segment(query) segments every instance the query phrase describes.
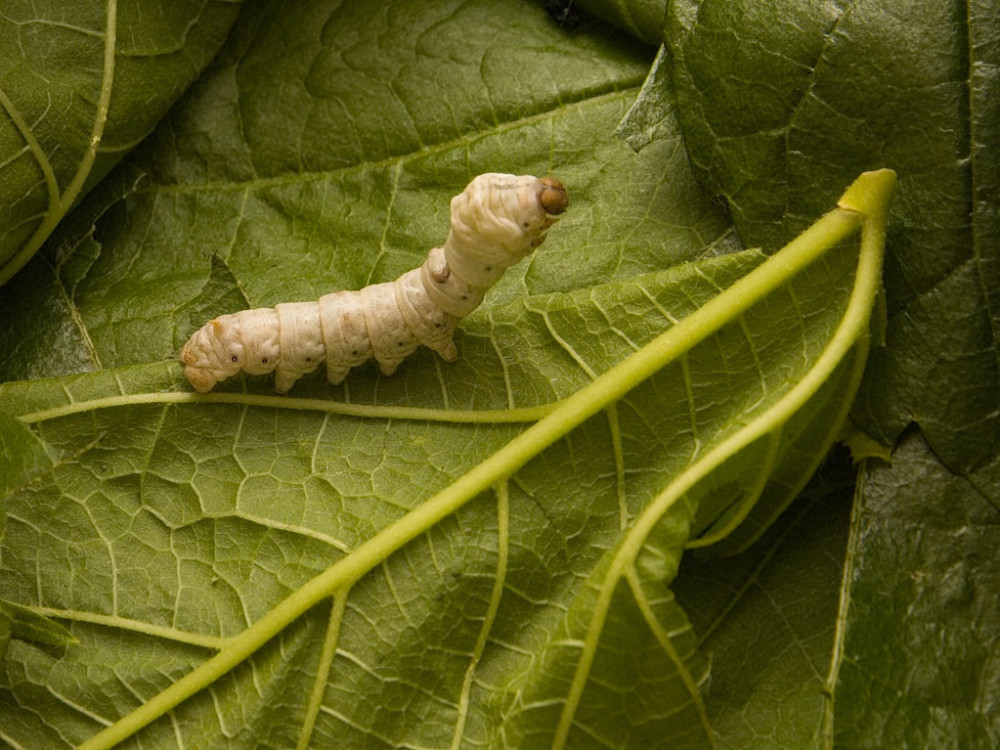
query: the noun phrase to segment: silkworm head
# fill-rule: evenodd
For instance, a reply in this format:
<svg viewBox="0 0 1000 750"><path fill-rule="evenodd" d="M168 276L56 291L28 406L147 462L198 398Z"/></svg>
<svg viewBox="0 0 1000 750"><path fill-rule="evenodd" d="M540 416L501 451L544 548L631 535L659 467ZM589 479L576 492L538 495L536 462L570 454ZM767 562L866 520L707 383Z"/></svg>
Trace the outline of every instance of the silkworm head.
<svg viewBox="0 0 1000 750"><path fill-rule="evenodd" d="M542 187L541 191L539 195L539 200L544 210L551 215L557 215L563 213L568 206L569 201L567 192L562 182L556 178L550 177L545 177L540 179Z"/></svg>

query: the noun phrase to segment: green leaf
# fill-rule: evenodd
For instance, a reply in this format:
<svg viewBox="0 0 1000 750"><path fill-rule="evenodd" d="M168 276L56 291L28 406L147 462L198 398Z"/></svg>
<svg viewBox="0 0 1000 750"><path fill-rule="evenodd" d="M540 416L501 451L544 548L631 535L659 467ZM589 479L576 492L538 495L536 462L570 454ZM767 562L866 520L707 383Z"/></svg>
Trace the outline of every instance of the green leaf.
<svg viewBox="0 0 1000 750"><path fill-rule="evenodd" d="M310 6L288 13L266 8L245 13L229 47L163 126L48 244L44 258L25 271L23 283L0 299L0 343L24 352L6 365L5 379L36 377L173 358L185 339L211 315L232 310L235 297L212 306L208 275L236 280L241 306L314 298L337 288L358 288L371 281L389 279L416 265L447 229L447 201L478 171L546 172L557 159L561 177L573 183L576 221L565 228L567 251L540 254L530 267L512 271L490 299L504 301L528 291L571 289L646 272L699 256L711 242L723 242L729 227L717 207L699 196L676 135L639 160L606 136L622 115L649 63L627 38L602 28L567 36L538 8L526 16L491 6L476 10L414 6L398 17L392 13L358 39L370 11L350 5L341 8L316 44L289 56L286 41L292 35L318 33ZM309 269L309 273L275 274L271 266ZM38 315L39 298L49 307ZM243 50L246 36L256 43Z"/></svg>
<svg viewBox="0 0 1000 750"><path fill-rule="evenodd" d="M72 525L88 556L88 586L72 585L71 571L50 585L81 631L80 665L126 663L118 632L159 639L178 667L195 647L215 647L217 654L179 680L157 694L83 747L109 747L186 700L184 714L222 711L220 729L239 713L255 716L245 731L299 732L300 745L316 730L348 746L361 741L358 729L391 745L448 741L550 743L555 747L614 744L624 729L639 747L668 734L684 745L700 746L711 734L698 692L706 674L685 616L667 589L690 535L766 496L770 478L784 485L782 463L801 464L797 417L833 402L842 420L864 363L868 322L877 288L891 174L865 175L833 211L784 251L740 278L760 254L744 253L579 292L538 295L497 308L471 336L464 361L481 376L477 388L508 393L504 367L516 383L597 378L554 404L542 419L520 433L472 413L467 429L448 411L387 430L384 420L327 417L290 397L283 408L253 406L252 397L234 394L228 407L188 393L149 393L80 402L146 376L163 380L178 369L148 368L3 389L3 402L55 446L93 446L46 483L10 499L19 519L35 511L10 550L29 570L44 567L52 546L38 543ZM289 647L271 642L306 612L304 640L328 643L317 665L285 677L274 663ZM249 667L270 675L276 692L293 699L295 720L277 723L238 686ZM513 344L547 334L560 342L559 357L538 360L534 349ZM201 690L236 668L234 692L221 706ZM72 718L54 704L44 712L61 732L69 732ZM460 379L440 382L449 404L466 400ZM97 713L116 683L101 681L87 711ZM853 275L856 248L841 241L862 228L861 265ZM5 578L22 600L37 598L36 588L15 585L24 573ZM366 695L378 695L386 713L369 713ZM379 433L385 454L379 459L365 452ZM62 660L67 682L79 682L71 660ZM219 591L208 611L196 592ZM641 344L641 348L598 376L611 360ZM113 591L122 611L109 611L105 588ZM170 729L159 722L149 727L151 741ZM828 444L834 433L822 419L816 427ZM337 562L308 580L331 555ZM392 416L376 403L370 416ZM314 607L334 596L333 610ZM420 503L421 490L440 491ZM739 509L717 506L721 496ZM320 513L331 502L339 513Z"/></svg>
<svg viewBox="0 0 1000 750"><path fill-rule="evenodd" d="M667 3L663 0L577 0L570 2L565 1L561 3L549 3L550 6L564 6L568 15L583 9L615 25L648 44L660 44L663 40L663 26Z"/></svg>
<svg viewBox="0 0 1000 750"><path fill-rule="evenodd" d="M868 470L888 483L873 494L870 480L858 488L862 509L891 493L900 506L875 525L855 516L837 632L856 648L833 651L830 670L842 677L828 709L827 743L842 747L929 746L994 747L998 737L990 722L996 671L990 659L973 667L963 656L957 666L939 645L951 638L954 609L944 598L922 599L922 610L904 603L916 577L942 580L953 567L934 540L939 508L952 503L953 485L972 480L987 499L997 495L994 467L1000 427L996 289L1000 288L1000 222L996 198L1000 172L1000 99L996 98L1000 20L993 3L901 3L876 0L847 4L792 2L769 4L709 1L672 3L667 33L677 99L670 102L683 128L692 161L706 189L726 198L743 241L776 247L800 228L845 175L875 166L890 166L900 174L899 193L891 212L885 283L887 307L885 345L875 351L853 418L881 443L891 443L915 422L940 463L903 448L894 453L892 469ZM756 738L788 729L761 721L751 702L731 701L737 746L752 746ZM978 578L967 609L988 612L999 591L989 576ZM733 650L753 648L752 627L732 625ZM921 540L920 551L893 559L905 534ZM978 694L942 698L959 679ZM855 436L851 444L863 455L878 451ZM986 638L976 625L968 624L969 641Z"/></svg>
<svg viewBox="0 0 1000 750"><path fill-rule="evenodd" d="M0 412L21 417L53 465L10 491L11 527L0 560L0 595L65 623L80 642L60 653L13 639L0 675L4 740L45 749L81 743L112 724L149 746L329 747L484 744L598 746L702 745L723 720L706 688L706 661L670 586L685 546L736 529L725 541L739 549L761 534L826 452L860 375L868 313L843 318L856 274L857 245L810 240L799 246L824 256L794 280L755 252L742 252L719 208L699 194L672 118L657 119L652 140L638 155L611 136L647 73L652 52L596 23L567 34L538 7L511 2L428 3L258 3L245 8L222 54L151 136L85 199L0 299L1 370ZM384 281L416 265L447 230L447 201L476 173L495 169L559 175L570 186L571 208L530 263L512 271L460 330L460 361L446 366L425 350L389 380L363 368L338 389L307 379L287 397L270 396L268 379L238 378L208 397L191 394L173 357L189 334L214 314ZM623 376L616 370L666 330L689 349ZM834 339L849 346L829 371L818 365ZM833 221L845 232L860 225L860 213L842 208ZM745 278L768 281L747 297Z"/></svg>
<svg viewBox="0 0 1000 750"><path fill-rule="evenodd" d="M4 537L6 509L2 500L23 488L23 484L30 481L39 474L52 467L53 460L46 448L24 424L9 414L0 411L0 453L3 457L3 461L0 465L0 541Z"/></svg>
<svg viewBox="0 0 1000 750"><path fill-rule="evenodd" d="M635 101L614 132L629 144L634 150L638 151L662 137L671 138L679 129L674 103L675 97L672 86L670 56L666 47L661 47L645 81Z"/></svg>
<svg viewBox="0 0 1000 750"><path fill-rule="evenodd" d="M937 454L954 470L967 471L987 461L1000 438L1000 411L982 405L1000 403L998 290L1000 286L1000 99L996 95L1000 65L1000 17L994 3L927 3L874 0L845 4L784 0L774 3L687 0L671 4L668 27L678 111L693 165L710 193L725 196L742 240L774 250L795 234L859 171L888 166L900 175L899 199L894 202L885 279L888 316L884 348L877 350L854 418L881 442L890 443L912 422L918 423Z"/></svg>
<svg viewBox="0 0 1000 750"><path fill-rule="evenodd" d="M850 608L851 619L838 635L839 656L831 679L836 710L832 734L838 747L900 747L995 748L999 735L994 707L1000 698L996 676L996 635L1000 622L1000 607L995 592L1000 590L1000 575L995 564L1000 500L997 461L964 478L946 470L918 433L909 433L894 452L892 464L872 460L864 465L861 496L850 541L851 557L845 580L852 582L844 606Z"/></svg>
<svg viewBox="0 0 1000 750"><path fill-rule="evenodd" d="M760 543L738 556L704 560L697 556L686 555L673 587L698 636L699 648L712 655L712 685L705 698L706 710L717 735L717 748L764 747L793 750L823 747L829 712L826 676L835 643L835 629L840 603L840 588L854 485L844 450L835 452L802 494L802 498L772 526Z"/></svg>
<svg viewBox="0 0 1000 750"><path fill-rule="evenodd" d="M81 1L29 2L6 2L0 21L0 151L0 225L0 284L4 284L33 256L68 210L147 134L218 50L235 18L240 3L191 0L158 4Z"/></svg>
<svg viewBox="0 0 1000 750"><path fill-rule="evenodd" d="M10 635L15 638L52 646L63 646L77 643L76 638L65 628L53 620L25 607L8 602L0 602L0 613L6 621L10 623Z"/></svg>

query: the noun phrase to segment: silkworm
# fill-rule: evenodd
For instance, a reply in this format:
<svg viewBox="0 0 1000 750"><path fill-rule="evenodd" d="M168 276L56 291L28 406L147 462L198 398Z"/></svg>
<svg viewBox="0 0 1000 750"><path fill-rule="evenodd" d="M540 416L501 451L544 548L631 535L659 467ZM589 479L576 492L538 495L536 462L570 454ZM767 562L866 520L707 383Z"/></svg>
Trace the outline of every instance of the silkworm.
<svg viewBox="0 0 1000 750"><path fill-rule="evenodd" d="M186 377L198 392L210 391L217 383L242 371L255 376L275 371L275 389L282 393L325 361L327 379L335 386L343 381L351 369L374 357L384 375L391 375L419 345L427 346L449 363L459 356L452 336L461 320L480 305L486 293L509 267L531 254L545 240L546 232L568 205L567 191L558 179L490 173L477 176L451 203L451 229L444 244L430 250L423 264L392 281L371 285L357 291L338 291L311 302L280 303L273 308L256 308L217 317L195 332L180 351Z"/></svg>

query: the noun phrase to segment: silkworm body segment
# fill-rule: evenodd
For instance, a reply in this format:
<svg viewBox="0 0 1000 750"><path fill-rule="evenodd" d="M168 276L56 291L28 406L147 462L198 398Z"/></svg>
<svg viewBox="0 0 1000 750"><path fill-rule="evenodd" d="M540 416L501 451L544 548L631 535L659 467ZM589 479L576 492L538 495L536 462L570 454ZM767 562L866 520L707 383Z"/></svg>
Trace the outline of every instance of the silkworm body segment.
<svg viewBox="0 0 1000 750"><path fill-rule="evenodd" d="M563 184L557 179L490 173L477 176L451 203L451 229L445 244L431 249L424 263L393 281L371 285L357 291L340 291L320 297L318 301L279 304L274 308L257 308L217 317L196 331L180 351L186 377L197 391L206 392L225 379L243 370L252 375L276 372L275 390L285 393L297 379L325 363L329 383L341 384L350 369L374 357L383 373L389 376L421 344L435 351L446 361L453 361L459 356L452 336L460 321L481 303L486 292L510 266L531 254L544 240L546 232L569 205Z"/></svg>

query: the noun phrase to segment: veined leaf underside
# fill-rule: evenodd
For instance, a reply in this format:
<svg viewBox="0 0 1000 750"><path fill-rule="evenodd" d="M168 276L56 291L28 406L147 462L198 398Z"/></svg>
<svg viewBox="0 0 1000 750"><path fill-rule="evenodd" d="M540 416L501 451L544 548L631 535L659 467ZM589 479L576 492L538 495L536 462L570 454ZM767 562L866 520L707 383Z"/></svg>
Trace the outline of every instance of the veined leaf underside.
<svg viewBox="0 0 1000 750"><path fill-rule="evenodd" d="M397 746L448 743L563 747L639 745L654 737L711 735L699 695L708 675L688 621L668 589L684 547L723 539L753 522L746 544L788 500L842 424L865 360L869 315L878 288L885 210L894 177L886 171L863 175L835 209L772 258L749 252L643 277L633 284L537 298L512 306L502 329L485 316L470 322L464 354L495 357L534 329L564 342L545 362L578 388L552 405L525 405L526 429L456 408L444 424L375 404L367 416L338 416L286 399L277 407L237 394L203 397L128 392L121 377L92 374L88 400L75 400L63 386L5 393L61 461L9 499L13 568L4 586L43 613L68 620L78 632L81 669L88 669L85 652L107 638L148 639L166 654L164 663L118 667L93 694L74 733L85 737L95 721L109 724L80 747L109 747L145 727L151 741L179 732L202 711L218 712L221 725L279 695L293 726L256 725L259 739L308 746L313 736L350 744L366 735ZM68 528L90 535L86 578L42 579L32 574ZM203 689L234 670L225 684L241 695L238 707ZM276 679L274 687L249 696L236 687L248 677ZM593 348L614 353L619 364L601 373ZM124 513L133 519L124 538L111 533ZM136 707L118 721L115 703ZM155 576L157 566L172 566L173 576ZM861 230L861 247L844 241ZM172 722L154 720L174 708Z"/></svg>

